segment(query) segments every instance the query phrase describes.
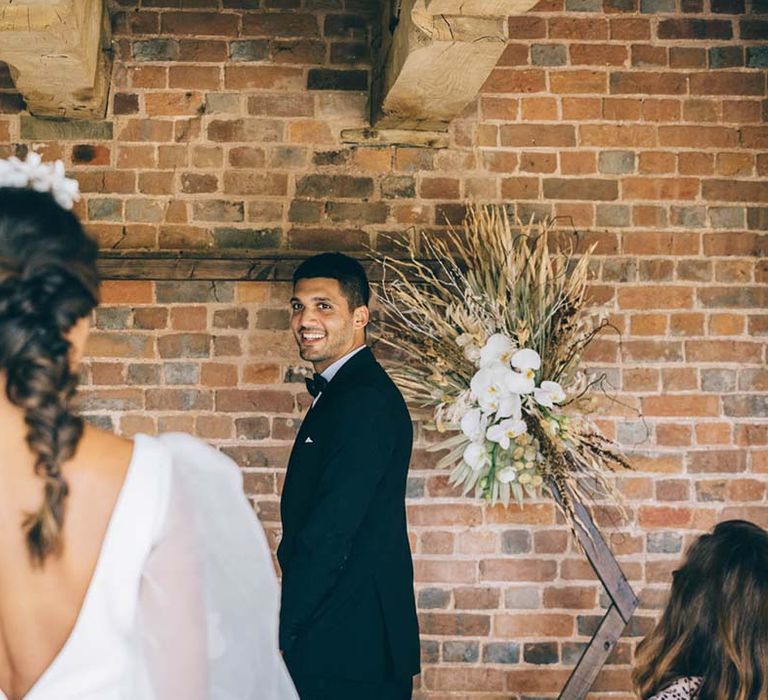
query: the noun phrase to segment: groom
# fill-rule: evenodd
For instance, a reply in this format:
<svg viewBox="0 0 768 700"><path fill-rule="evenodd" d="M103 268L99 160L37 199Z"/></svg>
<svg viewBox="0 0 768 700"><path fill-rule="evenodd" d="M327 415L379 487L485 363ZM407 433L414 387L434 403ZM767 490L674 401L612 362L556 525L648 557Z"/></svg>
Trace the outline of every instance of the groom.
<svg viewBox="0 0 768 700"><path fill-rule="evenodd" d="M302 700L406 700L412 696L412 676L419 672L419 636L413 591L413 570L406 526L405 489L412 444L412 422L401 394L365 344L370 286L360 263L340 253L325 253L305 260L294 272L291 325L302 359L312 362L316 375L306 383L314 401L301 426L290 457L281 504L283 535L277 554L283 574L279 645Z"/></svg>

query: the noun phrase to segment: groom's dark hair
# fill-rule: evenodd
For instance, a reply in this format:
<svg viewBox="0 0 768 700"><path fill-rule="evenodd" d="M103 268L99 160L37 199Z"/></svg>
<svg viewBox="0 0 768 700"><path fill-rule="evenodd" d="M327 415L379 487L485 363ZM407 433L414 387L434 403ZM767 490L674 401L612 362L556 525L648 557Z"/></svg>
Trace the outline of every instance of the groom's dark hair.
<svg viewBox="0 0 768 700"><path fill-rule="evenodd" d="M364 268L357 260L341 253L334 252L316 255L307 259L300 264L293 274L293 281L294 287L300 279L325 278L330 278L338 281L343 295L346 299L351 309L368 305L370 297L370 288Z"/></svg>

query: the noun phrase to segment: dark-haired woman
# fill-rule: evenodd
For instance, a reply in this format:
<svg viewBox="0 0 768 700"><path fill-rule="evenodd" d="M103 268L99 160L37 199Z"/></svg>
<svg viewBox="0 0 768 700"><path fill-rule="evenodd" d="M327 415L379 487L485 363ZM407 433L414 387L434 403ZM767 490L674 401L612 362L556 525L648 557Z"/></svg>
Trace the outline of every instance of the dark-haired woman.
<svg viewBox="0 0 768 700"><path fill-rule="evenodd" d="M693 698L697 700L768 700L768 532L747 521L733 520L718 524L711 533L700 536L689 549L682 567L674 572L670 598L658 624L639 646L633 678L637 692L643 700L673 700Z"/></svg>
<svg viewBox="0 0 768 700"><path fill-rule="evenodd" d="M98 302L97 249L66 206L72 181L36 160L25 163L0 160L0 542L0 699L20 700L293 700L297 697L277 650L278 588L264 534L242 494L239 472L232 462L203 443L184 435L139 436L132 442L85 425L73 408L77 369L88 333L89 315Z"/></svg>

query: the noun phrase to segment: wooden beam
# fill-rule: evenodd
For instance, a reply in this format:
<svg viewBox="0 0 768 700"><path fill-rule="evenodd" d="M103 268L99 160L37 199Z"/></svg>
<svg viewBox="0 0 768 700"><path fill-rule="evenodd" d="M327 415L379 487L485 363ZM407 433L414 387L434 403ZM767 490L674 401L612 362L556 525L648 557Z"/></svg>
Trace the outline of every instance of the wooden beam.
<svg viewBox="0 0 768 700"><path fill-rule="evenodd" d="M38 116L91 119L103 117L105 113L111 61L109 17L102 0L0 0L0 60L9 64L16 87L23 96L30 112Z"/></svg>
<svg viewBox="0 0 768 700"><path fill-rule="evenodd" d="M372 122L377 129L446 130L451 120L458 116L475 97L504 50L507 39L507 15L528 11L537 0L393 0L389 0L389 9L384 12L381 34L381 50L374 76L372 91Z"/></svg>
<svg viewBox="0 0 768 700"><path fill-rule="evenodd" d="M137 280L174 281L195 280L220 281L261 281L280 282L291 281L294 270L302 261L315 253L285 255L277 253L270 255L250 255L246 254L216 255L209 253L192 253L173 251L139 253L104 252L100 253L99 268L103 280ZM366 270L370 280L376 282L382 280L382 269L380 264L365 256L359 256L358 259Z"/></svg>

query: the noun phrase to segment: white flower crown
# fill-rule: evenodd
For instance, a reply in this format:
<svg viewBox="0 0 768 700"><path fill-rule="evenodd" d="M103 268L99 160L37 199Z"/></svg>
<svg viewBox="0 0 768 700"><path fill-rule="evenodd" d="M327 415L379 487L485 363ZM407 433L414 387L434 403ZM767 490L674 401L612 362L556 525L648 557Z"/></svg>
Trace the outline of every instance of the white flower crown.
<svg viewBox="0 0 768 700"><path fill-rule="evenodd" d="M7 159L0 159L0 187L30 188L40 192L50 192L58 204L66 210L70 210L75 202L80 198L78 181L65 176L64 164L61 160L57 160L53 163L43 163L40 154L29 152L24 162L15 156Z"/></svg>

